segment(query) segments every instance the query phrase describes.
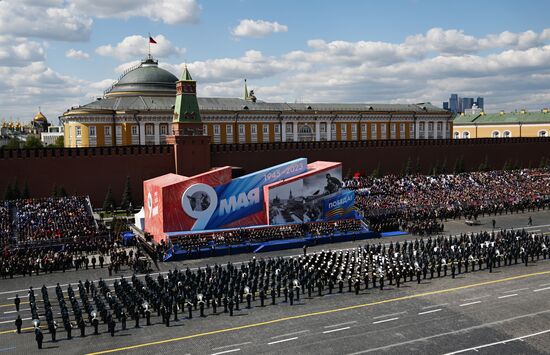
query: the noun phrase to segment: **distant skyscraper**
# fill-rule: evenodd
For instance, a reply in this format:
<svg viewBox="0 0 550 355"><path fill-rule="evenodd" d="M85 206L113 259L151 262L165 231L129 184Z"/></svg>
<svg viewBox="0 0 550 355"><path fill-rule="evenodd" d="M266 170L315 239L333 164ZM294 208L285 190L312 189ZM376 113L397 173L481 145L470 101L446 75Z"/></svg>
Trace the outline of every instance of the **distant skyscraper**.
<svg viewBox="0 0 550 355"><path fill-rule="evenodd" d="M461 101L462 103L461 111L459 112L465 112L465 110L470 109L471 109L474 103L474 99L472 98L463 97Z"/></svg>
<svg viewBox="0 0 550 355"><path fill-rule="evenodd" d="M477 97L476 102L476 104L483 112L484 108L484 98L482 97Z"/></svg>
<svg viewBox="0 0 550 355"><path fill-rule="evenodd" d="M459 111L459 106L458 95L456 94L451 94L449 101L449 109L454 113L458 113Z"/></svg>
<svg viewBox="0 0 550 355"><path fill-rule="evenodd" d="M449 102L443 102L443 109L448 110L449 110Z"/></svg>

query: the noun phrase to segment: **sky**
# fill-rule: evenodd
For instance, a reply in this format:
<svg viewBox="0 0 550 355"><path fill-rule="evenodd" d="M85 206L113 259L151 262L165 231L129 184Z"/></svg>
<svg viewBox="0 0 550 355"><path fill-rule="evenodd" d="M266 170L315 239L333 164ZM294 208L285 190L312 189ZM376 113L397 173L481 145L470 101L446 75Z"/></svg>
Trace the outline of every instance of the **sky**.
<svg viewBox="0 0 550 355"><path fill-rule="evenodd" d="M199 97L242 97L244 78L259 100L271 102L329 102L408 103L430 102L440 107L452 92L464 97L485 97L485 111L539 110L550 105L550 25L547 20L550 1L540 0L505 1L389 0L336 0L272 0L0 0L0 120L30 121L39 108L56 125L58 116L71 107L88 103L103 94L124 71L147 55L149 32L158 44L151 44L151 51L160 66L179 76L186 63L197 84Z"/></svg>

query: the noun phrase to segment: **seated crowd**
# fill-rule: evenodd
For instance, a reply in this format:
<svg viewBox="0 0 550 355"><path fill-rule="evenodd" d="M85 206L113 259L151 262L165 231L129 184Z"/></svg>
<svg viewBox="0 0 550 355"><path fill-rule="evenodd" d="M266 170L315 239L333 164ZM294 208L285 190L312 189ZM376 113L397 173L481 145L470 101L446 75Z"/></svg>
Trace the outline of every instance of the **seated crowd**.
<svg viewBox="0 0 550 355"><path fill-rule="evenodd" d="M361 221L352 219L348 219L330 222L313 222L301 224L296 224L266 227L250 229L237 229L233 230L208 233L204 233L188 234L172 237L171 241L173 246L186 250L193 250L201 248L242 244L251 242L255 243L273 240L300 238L311 236L315 237L337 233L347 233L362 230L362 225Z"/></svg>
<svg viewBox="0 0 550 355"><path fill-rule="evenodd" d="M59 198L55 197L36 199L24 199L15 201L15 212L16 210L14 225L17 230L18 238L19 243L36 242L83 236L91 236L96 234L97 230L87 199L81 196Z"/></svg>
<svg viewBox="0 0 550 355"><path fill-rule="evenodd" d="M544 208L550 203L550 172L546 169L521 169L523 170L505 171L475 172L455 174L398 176L390 175L379 178L373 177L355 177L344 182L345 186L356 191L356 206L372 229L376 231L393 230L397 227L418 234L438 234L442 229L441 221L448 218L466 218L477 219L479 215L493 214Z"/></svg>

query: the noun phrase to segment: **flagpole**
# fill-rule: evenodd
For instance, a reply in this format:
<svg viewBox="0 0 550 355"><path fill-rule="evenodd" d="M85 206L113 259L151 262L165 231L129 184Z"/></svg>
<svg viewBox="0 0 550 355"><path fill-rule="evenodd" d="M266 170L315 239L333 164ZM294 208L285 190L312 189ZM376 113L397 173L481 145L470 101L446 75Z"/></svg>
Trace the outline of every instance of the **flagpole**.
<svg viewBox="0 0 550 355"><path fill-rule="evenodd" d="M151 49L151 42L150 40L151 36L149 32L148 35L149 33L148 44L148 58L151 59L151 52L150 47Z"/></svg>

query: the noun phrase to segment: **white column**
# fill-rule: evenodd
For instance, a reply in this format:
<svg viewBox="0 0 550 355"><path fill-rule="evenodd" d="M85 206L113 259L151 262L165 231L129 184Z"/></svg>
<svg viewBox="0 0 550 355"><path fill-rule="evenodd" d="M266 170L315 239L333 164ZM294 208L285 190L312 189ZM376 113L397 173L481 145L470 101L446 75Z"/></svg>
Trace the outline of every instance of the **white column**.
<svg viewBox="0 0 550 355"><path fill-rule="evenodd" d="M280 124L281 140L282 142L286 142L287 141L286 132L286 123L283 119Z"/></svg>
<svg viewBox="0 0 550 355"><path fill-rule="evenodd" d="M140 140L139 144L141 145L145 145L145 123L141 122L140 121L139 126Z"/></svg>
<svg viewBox="0 0 550 355"><path fill-rule="evenodd" d="M298 140L298 123L299 122L295 121L293 123L293 138L296 143Z"/></svg>
<svg viewBox="0 0 550 355"><path fill-rule="evenodd" d="M328 141L332 140L331 139L332 126L331 121L326 121L326 140Z"/></svg>
<svg viewBox="0 0 550 355"><path fill-rule="evenodd" d="M319 141L321 140L320 133L320 123L321 122L317 121L315 123L315 141Z"/></svg>
<svg viewBox="0 0 550 355"><path fill-rule="evenodd" d="M160 130L159 123L154 123L154 139L155 145L159 145L160 143Z"/></svg>
<svg viewBox="0 0 550 355"><path fill-rule="evenodd" d="M417 120L415 123L415 139L419 139L420 137L420 122Z"/></svg>
<svg viewBox="0 0 550 355"><path fill-rule="evenodd" d="M434 121L433 124L434 127L433 134L434 139L437 139L438 136L437 131L438 133L437 126L438 122L436 121Z"/></svg>

